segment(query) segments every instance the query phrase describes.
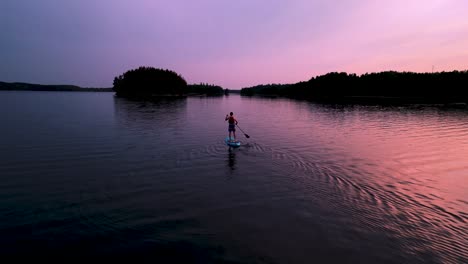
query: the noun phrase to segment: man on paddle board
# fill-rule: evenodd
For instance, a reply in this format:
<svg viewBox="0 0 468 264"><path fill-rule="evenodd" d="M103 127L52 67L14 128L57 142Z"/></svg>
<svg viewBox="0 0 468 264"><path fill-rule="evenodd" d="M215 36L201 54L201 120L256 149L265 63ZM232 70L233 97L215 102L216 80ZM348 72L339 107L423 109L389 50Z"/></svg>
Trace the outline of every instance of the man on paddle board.
<svg viewBox="0 0 468 264"><path fill-rule="evenodd" d="M229 112L231 113L225 117L225 121L228 121L228 126L229 138L231 142L231 132L232 132L234 137L234 141L236 141L236 136L235 131L236 131L235 127L238 123L238 122L234 116L233 117L233 112Z"/></svg>

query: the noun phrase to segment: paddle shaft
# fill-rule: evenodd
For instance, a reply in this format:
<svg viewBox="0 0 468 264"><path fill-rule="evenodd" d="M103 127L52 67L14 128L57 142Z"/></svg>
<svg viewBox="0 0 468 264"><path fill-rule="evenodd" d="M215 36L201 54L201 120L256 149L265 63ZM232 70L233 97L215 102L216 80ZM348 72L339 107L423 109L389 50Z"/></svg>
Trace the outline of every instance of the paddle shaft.
<svg viewBox="0 0 468 264"><path fill-rule="evenodd" d="M247 134L236 124L237 127L243 132L246 137L246 138L250 138L251 137Z"/></svg>

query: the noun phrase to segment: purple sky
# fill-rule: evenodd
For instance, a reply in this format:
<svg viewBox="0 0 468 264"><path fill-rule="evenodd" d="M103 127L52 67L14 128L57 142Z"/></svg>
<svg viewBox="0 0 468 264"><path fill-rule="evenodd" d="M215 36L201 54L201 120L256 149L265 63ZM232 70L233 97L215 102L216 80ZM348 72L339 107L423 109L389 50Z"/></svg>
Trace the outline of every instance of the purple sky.
<svg viewBox="0 0 468 264"><path fill-rule="evenodd" d="M74 84L87 87L110 87L114 77L139 66L149 66L172 69L180 74L190 83L206 82L220 85L225 88L236 89L257 84L298 82L332 71L344 71L357 74L388 70L430 72L434 66L435 71L468 70L468 0L398 0L386 1L364 0L184 0L81 0L77 1L55 0L0 0L0 81L52 84Z"/></svg>

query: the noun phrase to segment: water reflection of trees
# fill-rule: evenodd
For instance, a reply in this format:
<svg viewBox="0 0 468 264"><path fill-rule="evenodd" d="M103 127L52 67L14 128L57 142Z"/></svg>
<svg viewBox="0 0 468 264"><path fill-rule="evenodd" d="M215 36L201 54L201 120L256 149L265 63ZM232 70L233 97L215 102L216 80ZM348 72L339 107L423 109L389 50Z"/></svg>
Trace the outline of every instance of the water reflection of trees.
<svg viewBox="0 0 468 264"><path fill-rule="evenodd" d="M137 128L143 130L154 130L156 129L161 130L162 128L169 127L173 125L180 125L185 118L187 99L163 99L156 101L133 101L122 98L114 97L114 109L116 118L118 125L127 128Z"/></svg>

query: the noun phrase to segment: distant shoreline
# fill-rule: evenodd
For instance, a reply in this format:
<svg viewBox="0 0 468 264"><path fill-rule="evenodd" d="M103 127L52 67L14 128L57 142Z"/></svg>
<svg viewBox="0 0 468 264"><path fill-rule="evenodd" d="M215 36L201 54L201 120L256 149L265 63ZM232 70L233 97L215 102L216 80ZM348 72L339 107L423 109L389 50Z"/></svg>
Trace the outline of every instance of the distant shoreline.
<svg viewBox="0 0 468 264"><path fill-rule="evenodd" d="M82 92L114 92L114 88L85 88L73 85L47 85L27 83L17 82L10 83L6 82L0 82L0 91L59 91Z"/></svg>
<svg viewBox="0 0 468 264"><path fill-rule="evenodd" d="M310 101L319 103L332 104L363 104L386 105L425 104L441 104L447 106L461 108L468 108L468 71L461 71L426 73L385 71L381 72L359 75L342 72L333 72L323 75L314 77L307 81L289 84L270 84L248 87L237 90L224 89L219 86L204 84L188 84L185 93L176 95L186 97L215 96L233 94L238 94L242 96L279 97ZM48 85L17 82L10 83L6 82L0 82L0 91L64 91L87 92L114 92L118 95L117 91L114 87L110 88L85 88L73 85ZM171 93L157 94L150 95L149 99L173 97Z"/></svg>
<svg viewBox="0 0 468 264"><path fill-rule="evenodd" d="M387 71L360 75L343 72L333 72L323 75L314 77L307 81L290 84L269 84L250 87L241 89L241 95L252 96L285 97L327 103L345 104L349 103L378 104L422 104L420 103L455 105L462 107L468 105L468 71L461 71L425 73Z"/></svg>

